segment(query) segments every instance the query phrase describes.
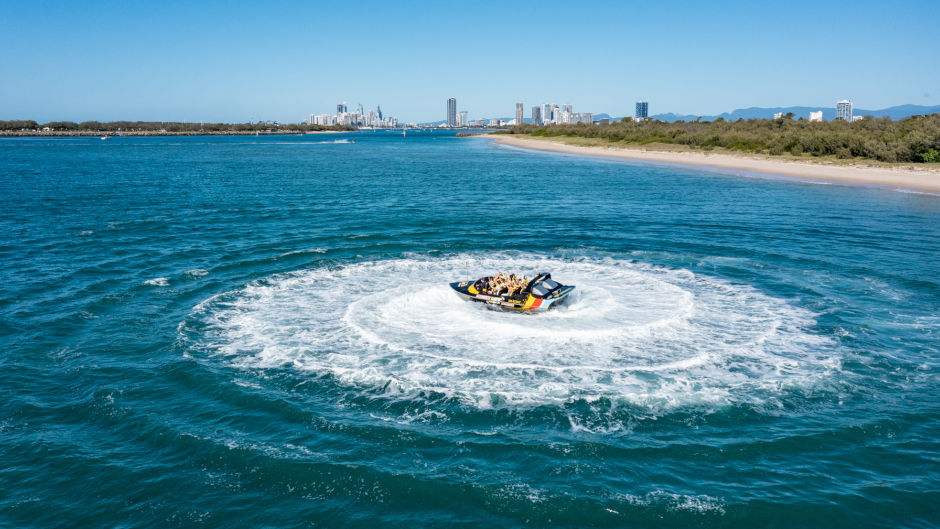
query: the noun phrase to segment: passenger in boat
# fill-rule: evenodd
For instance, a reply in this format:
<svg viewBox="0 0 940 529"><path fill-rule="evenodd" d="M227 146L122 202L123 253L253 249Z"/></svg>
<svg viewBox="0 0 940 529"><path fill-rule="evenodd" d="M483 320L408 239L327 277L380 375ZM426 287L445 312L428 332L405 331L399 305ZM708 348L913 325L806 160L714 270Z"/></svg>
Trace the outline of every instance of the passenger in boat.
<svg viewBox="0 0 940 529"><path fill-rule="evenodd" d="M498 290L501 278L499 273L495 276L492 276L487 279L485 284L484 293L488 295L495 295Z"/></svg>
<svg viewBox="0 0 940 529"><path fill-rule="evenodd" d="M480 290L483 294L498 296L507 295L514 296L523 294L530 280L527 275L519 276L513 273L500 272L496 275L485 278L480 282Z"/></svg>
<svg viewBox="0 0 940 529"><path fill-rule="evenodd" d="M500 281L498 285L498 289L497 294L501 296L508 293L510 289L511 283L511 276L505 273L500 273Z"/></svg>

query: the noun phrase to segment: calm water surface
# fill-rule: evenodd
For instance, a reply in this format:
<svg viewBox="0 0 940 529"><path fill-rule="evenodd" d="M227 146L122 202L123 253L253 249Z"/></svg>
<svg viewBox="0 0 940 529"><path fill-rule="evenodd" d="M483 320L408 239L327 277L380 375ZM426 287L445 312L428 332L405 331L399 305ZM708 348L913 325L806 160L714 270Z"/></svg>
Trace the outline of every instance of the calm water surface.
<svg viewBox="0 0 940 529"><path fill-rule="evenodd" d="M261 527L935 527L940 519L940 196L766 179L497 148L485 140L426 133L260 137L0 139L0 504L0 526ZM577 288L569 305L540 315L505 314L459 300L446 283L499 271L546 272Z"/></svg>

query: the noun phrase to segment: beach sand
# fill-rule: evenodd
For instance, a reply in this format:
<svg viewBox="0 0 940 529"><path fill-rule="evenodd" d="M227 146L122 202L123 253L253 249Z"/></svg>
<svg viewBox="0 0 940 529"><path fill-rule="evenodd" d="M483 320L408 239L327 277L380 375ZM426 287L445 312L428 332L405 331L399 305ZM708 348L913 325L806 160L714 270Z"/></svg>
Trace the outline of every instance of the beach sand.
<svg viewBox="0 0 940 529"><path fill-rule="evenodd" d="M900 167L881 167L862 165L842 165L796 161L775 160L768 157L687 151L676 152L601 146L583 146L566 144L559 140L505 135L485 135L500 144L528 149L580 155L630 159L675 164L703 166L822 181L841 182L857 184L886 186L925 191L936 193L940 192L940 171L934 168Z"/></svg>

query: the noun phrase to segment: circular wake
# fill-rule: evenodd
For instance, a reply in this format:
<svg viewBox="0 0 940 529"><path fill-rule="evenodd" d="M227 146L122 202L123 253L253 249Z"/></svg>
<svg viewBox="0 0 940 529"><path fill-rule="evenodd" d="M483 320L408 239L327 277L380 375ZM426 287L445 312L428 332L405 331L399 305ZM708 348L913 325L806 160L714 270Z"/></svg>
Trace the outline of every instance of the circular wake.
<svg viewBox="0 0 940 529"><path fill-rule="evenodd" d="M598 398L660 408L763 401L789 389L812 386L839 364L831 341L808 331L815 324L812 313L747 287L683 270L669 269L623 260L530 258L507 254L388 260L301 271L263 279L200 304L190 317L199 325L182 325L193 347L246 368L289 368L316 375L330 375L348 388L410 399L443 393L478 407L537 405ZM508 313L460 299L447 282L477 278L498 271L551 272L560 282L578 286L565 306L536 314Z"/></svg>

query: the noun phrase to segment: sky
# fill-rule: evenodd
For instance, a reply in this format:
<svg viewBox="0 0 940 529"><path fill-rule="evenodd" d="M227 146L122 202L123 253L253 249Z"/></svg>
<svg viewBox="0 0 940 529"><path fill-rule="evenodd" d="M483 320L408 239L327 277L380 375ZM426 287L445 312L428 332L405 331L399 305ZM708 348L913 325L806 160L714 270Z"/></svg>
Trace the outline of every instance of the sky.
<svg viewBox="0 0 940 529"><path fill-rule="evenodd" d="M244 2L3 0L0 4L0 119L69 120L118 120L240 122L262 120L297 123L312 113L334 113L338 102L375 108L409 123L444 119L447 98L454 97L471 119L513 116L515 102L523 101L527 118L532 106L547 102L574 105L574 111L632 116L636 100L648 100L650 113L711 115L739 108L802 105L832 108L839 99L851 99L857 108L878 109L901 104L940 105L940 0L826 2L684 1L473 1L270 1Z"/></svg>

